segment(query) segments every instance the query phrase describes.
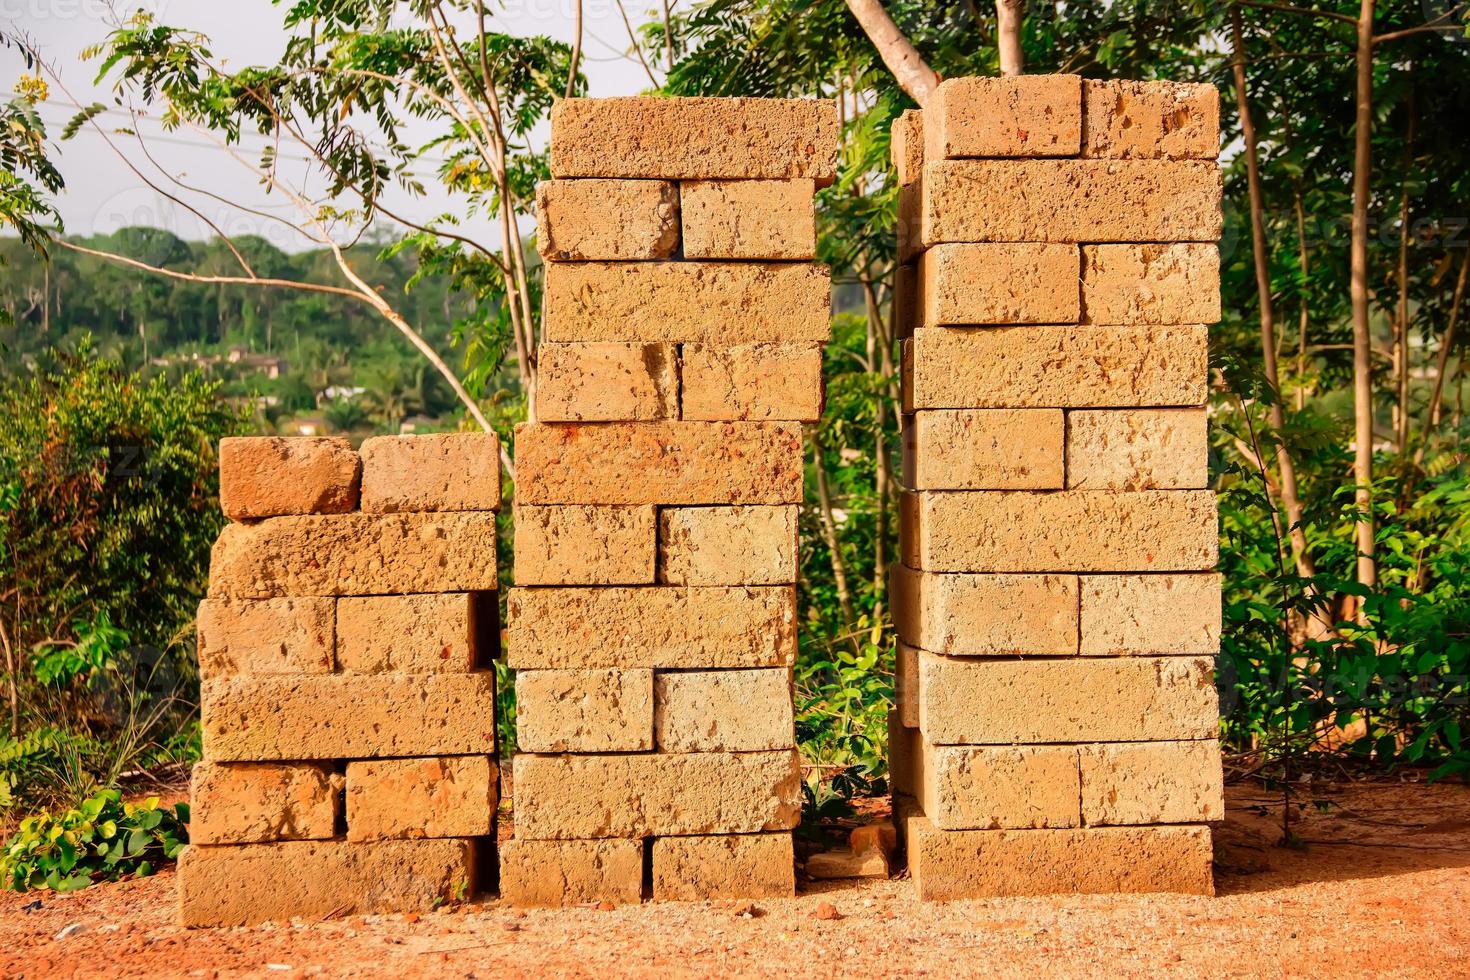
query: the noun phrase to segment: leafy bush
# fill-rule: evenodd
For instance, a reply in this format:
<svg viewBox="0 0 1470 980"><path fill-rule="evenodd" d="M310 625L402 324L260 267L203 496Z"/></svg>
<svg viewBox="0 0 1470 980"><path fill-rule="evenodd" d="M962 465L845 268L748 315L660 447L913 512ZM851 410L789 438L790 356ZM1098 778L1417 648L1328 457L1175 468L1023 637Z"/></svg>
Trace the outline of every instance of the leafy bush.
<svg viewBox="0 0 1470 980"><path fill-rule="evenodd" d="M139 803L124 803L117 789L104 789L78 806L55 815L44 812L26 818L0 857L0 886L17 891L45 888L62 892L85 888L97 879L112 881L129 875L150 876L162 863L173 860L187 841L188 805L182 802L171 808L162 808L156 796Z"/></svg>

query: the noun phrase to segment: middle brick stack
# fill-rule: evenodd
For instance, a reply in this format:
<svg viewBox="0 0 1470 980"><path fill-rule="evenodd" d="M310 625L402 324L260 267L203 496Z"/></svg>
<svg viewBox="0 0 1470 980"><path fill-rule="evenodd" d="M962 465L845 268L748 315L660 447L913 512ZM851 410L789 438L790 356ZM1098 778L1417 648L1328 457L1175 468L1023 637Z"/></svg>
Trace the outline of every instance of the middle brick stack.
<svg viewBox="0 0 1470 980"><path fill-rule="evenodd" d="M538 187L539 247L547 268L534 421L517 429L516 586L508 598L510 666L516 669L519 753L514 762L515 837L502 854L501 893L512 903L530 905L639 901L643 894L676 899L788 895L794 892L792 837L801 803L799 758L794 744L791 670L796 651L797 508L804 488L802 424L820 416L822 347L829 335L830 277L815 259L814 192L834 176L838 120L832 103L797 100L628 98L563 100L552 114L552 179Z"/></svg>

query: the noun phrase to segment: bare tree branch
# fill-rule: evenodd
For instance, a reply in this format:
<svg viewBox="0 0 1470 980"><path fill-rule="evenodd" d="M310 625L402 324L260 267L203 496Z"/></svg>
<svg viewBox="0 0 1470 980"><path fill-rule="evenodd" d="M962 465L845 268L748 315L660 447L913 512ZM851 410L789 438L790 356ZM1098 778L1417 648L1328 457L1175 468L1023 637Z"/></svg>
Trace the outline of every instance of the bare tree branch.
<svg viewBox="0 0 1470 980"><path fill-rule="evenodd" d="M1025 0L996 0L997 26L997 48L1001 74L1005 76L1020 76L1024 69L1024 57L1021 45L1021 31L1024 14Z"/></svg>
<svg viewBox="0 0 1470 980"><path fill-rule="evenodd" d="M922 57L909 39L901 32L878 0L846 0L847 7L877 50L882 60L902 89L921 107L926 104L939 83L938 76Z"/></svg>

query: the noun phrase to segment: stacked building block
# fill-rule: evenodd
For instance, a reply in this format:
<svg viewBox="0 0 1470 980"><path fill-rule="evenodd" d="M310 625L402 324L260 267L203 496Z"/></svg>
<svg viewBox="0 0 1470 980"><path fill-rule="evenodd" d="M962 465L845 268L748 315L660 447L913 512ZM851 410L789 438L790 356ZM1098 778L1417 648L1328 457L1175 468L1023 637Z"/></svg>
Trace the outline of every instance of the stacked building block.
<svg viewBox="0 0 1470 980"><path fill-rule="evenodd" d="M539 248L546 262L544 323L533 421L517 430L515 587L508 599L508 662L516 671L519 750L514 763L515 837L501 853L501 895L517 905L670 899L790 895L794 888L792 836L802 801L794 738L791 671L796 651L797 510L803 488L803 424L820 415L822 346L829 336L830 275L815 259L813 192L834 177L838 127L834 104L799 100L623 98L563 100L552 113L552 175L538 190Z"/></svg>
<svg viewBox="0 0 1470 980"><path fill-rule="evenodd" d="M368 439L356 453L344 438L228 438L221 443L221 502L230 520L212 551L209 591L197 614L204 760L194 770L191 843L180 858L180 916L185 926L232 925L349 913L420 910L494 884L494 817L499 796L492 663L498 648L496 516L500 500L499 445L494 435L452 434Z"/></svg>
<svg viewBox="0 0 1470 980"><path fill-rule="evenodd" d="M1038 77L945 80L926 107L895 122L892 145L901 186L897 307L903 337L904 485L900 530L902 563L892 574L893 609L900 642L891 762L910 869L921 897L937 899L1054 892L1211 891L1211 821L1224 818L1213 665L1220 629L1216 512L1206 468L1207 325L1219 317L1217 238L1221 230L1217 95L1212 86Z"/></svg>

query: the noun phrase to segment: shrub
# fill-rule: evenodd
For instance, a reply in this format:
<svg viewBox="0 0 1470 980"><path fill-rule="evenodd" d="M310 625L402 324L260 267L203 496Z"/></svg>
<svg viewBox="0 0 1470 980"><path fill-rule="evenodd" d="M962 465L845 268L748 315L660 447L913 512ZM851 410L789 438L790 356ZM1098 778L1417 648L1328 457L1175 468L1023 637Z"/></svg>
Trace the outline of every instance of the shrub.
<svg viewBox="0 0 1470 980"><path fill-rule="evenodd" d="M97 879L112 881L129 875L150 876L162 863L173 860L187 841L188 805L182 802L171 808L161 807L157 796L138 803L124 803L117 789L103 789L77 807L54 815L45 811L26 818L0 857L0 886L17 891L45 888L62 892L85 888Z"/></svg>

